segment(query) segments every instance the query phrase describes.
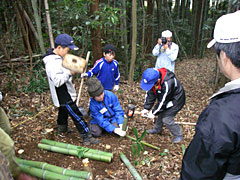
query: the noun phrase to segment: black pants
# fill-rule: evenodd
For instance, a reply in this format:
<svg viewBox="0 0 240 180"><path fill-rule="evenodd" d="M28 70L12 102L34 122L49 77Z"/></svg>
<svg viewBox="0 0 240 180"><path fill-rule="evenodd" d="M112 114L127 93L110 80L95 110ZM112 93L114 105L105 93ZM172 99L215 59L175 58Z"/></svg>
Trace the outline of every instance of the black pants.
<svg viewBox="0 0 240 180"><path fill-rule="evenodd" d="M64 125L68 126L68 115L70 115L77 129L80 134L85 134L89 132L89 129L87 124L83 119L83 117L77 106L75 102L72 103L64 105L66 106L61 106L59 107L57 123L59 125Z"/></svg>

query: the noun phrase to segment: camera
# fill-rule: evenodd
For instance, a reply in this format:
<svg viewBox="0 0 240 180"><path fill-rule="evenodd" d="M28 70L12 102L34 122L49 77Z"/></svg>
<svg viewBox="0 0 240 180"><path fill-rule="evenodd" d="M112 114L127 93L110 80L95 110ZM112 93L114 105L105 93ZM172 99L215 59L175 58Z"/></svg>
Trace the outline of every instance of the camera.
<svg viewBox="0 0 240 180"><path fill-rule="evenodd" d="M161 37L162 43L162 45L164 45L168 42L167 41L166 37Z"/></svg>

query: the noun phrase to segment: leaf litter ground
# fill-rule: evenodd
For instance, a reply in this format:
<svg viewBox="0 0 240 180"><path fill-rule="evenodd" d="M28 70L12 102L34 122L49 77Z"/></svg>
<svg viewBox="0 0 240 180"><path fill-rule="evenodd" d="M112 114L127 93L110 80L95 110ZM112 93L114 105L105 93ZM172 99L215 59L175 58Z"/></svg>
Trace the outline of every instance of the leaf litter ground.
<svg viewBox="0 0 240 180"><path fill-rule="evenodd" d="M11 120L12 132L11 136L15 143L16 155L24 159L45 162L65 168L77 170L84 170L82 160L75 156L65 155L44 150L38 148L37 145L43 138L67 143L82 146L82 142L81 138L73 124L72 120L69 117L69 127L75 131L63 138L56 135L57 125L56 127L57 109L52 106L49 91L44 92L43 94L29 93L4 92L4 88L1 88L5 95L2 105L6 111ZM181 168L182 152L182 146L187 147L191 140L194 134L194 126L190 125L181 125L183 132L184 138L182 142L178 144L172 144L173 137L168 130L164 127L162 134L152 135L147 134L144 138L145 141L160 148L161 152L145 146L146 152L141 156L143 161L139 163L135 167L144 180L169 180L179 178ZM175 74L184 87L186 95L186 103L183 109L176 116L175 121L182 122L196 122L200 113L208 103L208 99L213 93L213 85L215 74L215 59L211 57L202 59L193 59L181 61L177 61ZM88 146L90 148L113 152L114 156L111 163L90 160L90 167L96 180L120 179L125 180L131 180L133 178L127 168L120 159L119 153L123 152L133 165L136 157L133 157L131 140L127 138L123 138L110 134L106 134L99 138L101 144ZM117 95L124 110L126 112L129 101L136 104L136 111L141 111L143 107L145 92L141 90L139 82L130 84L126 81L120 81L120 90ZM151 119L143 118L136 114L129 122L128 135L135 137L131 127L136 128L140 136L145 129L153 128L153 123ZM84 85L80 104L86 109L88 109L89 96ZM8 82L7 76L1 73L1 87L7 87L4 83ZM80 79L75 80L76 88L80 83ZM18 78L21 78L22 73L24 77L24 72L18 72ZM106 145L110 145L110 149L106 150ZM167 150L167 153L162 153Z"/></svg>

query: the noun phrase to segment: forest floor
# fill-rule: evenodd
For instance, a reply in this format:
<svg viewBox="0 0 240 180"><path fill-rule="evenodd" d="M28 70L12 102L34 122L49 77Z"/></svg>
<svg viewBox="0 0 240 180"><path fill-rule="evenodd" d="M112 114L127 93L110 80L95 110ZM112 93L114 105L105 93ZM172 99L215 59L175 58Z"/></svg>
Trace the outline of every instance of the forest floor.
<svg viewBox="0 0 240 180"><path fill-rule="evenodd" d="M67 143L82 146L82 140L71 120L69 117L69 127L75 131L63 138L56 135L57 125L56 126L57 113L57 109L52 106L49 90L41 94L34 93L12 92L6 92L6 88L9 77L5 74L1 74L0 78L1 89L4 95L2 105L11 120L12 132L11 136L15 143L16 156L25 159L45 162L65 168L77 170L84 170L82 159L75 156L67 155L48 151L38 148L38 144L43 138ZM128 180L134 179L119 156L119 152L123 152L135 167L144 180L170 180L179 178L181 167L181 162L183 155L182 149L183 145L187 147L193 137L195 129L195 125L180 125L183 131L184 138L182 142L178 144L172 143L173 137L167 128L164 127L162 134L154 135L147 134L143 140L160 148L160 151L145 146L145 152L141 156L141 160L133 156L132 147L132 141L127 138L120 138L114 135L106 134L99 138L100 144L88 146L90 148L106 151L106 144L111 146L108 151L113 153L113 157L112 162L108 163L94 160L90 160L90 166L95 180L117 179ZM196 122L200 113L208 103L208 99L213 93L216 60L214 56L202 59L191 59L176 62L176 76L180 81L185 89L186 97L186 103L182 110L175 116L175 121L180 122ZM125 113L130 100L135 103L137 111L141 111L143 107L145 91L141 90L139 82L130 84L126 81L120 81L120 90L117 95ZM129 126L127 134L135 138L132 127L136 128L139 135L141 135L145 129L153 128L153 120L135 114L133 118L129 120ZM89 96L84 85L80 104L86 109L88 109ZM24 72L19 71L16 81L20 78L24 77ZM80 85L80 79L75 79L76 86Z"/></svg>

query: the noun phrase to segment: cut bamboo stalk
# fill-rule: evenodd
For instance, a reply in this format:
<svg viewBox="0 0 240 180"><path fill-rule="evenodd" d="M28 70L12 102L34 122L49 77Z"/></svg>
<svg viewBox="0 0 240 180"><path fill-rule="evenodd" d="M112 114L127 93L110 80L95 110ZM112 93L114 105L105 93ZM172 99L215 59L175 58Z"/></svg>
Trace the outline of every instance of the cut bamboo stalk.
<svg viewBox="0 0 240 180"><path fill-rule="evenodd" d="M55 179L60 180L83 180L85 179L74 177L64 175L49 171L40 169L38 168L27 166L28 165L19 164L21 170L26 173L39 178L47 180L57 180Z"/></svg>
<svg viewBox="0 0 240 180"><path fill-rule="evenodd" d="M133 166L128 159L124 154L125 153L120 152L120 157L121 159L127 167L134 178L136 180L142 180L142 178Z"/></svg>
<svg viewBox="0 0 240 180"><path fill-rule="evenodd" d="M160 151L160 148L150 144L144 141L140 141L141 143L147 146ZM136 141L136 139L128 135L126 135L126 137L132 140Z"/></svg>
<svg viewBox="0 0 240 180"><path fill-rule="evenodd" d="M128 123L128 118L124 118L124 120L122 128L123 131L126 131Z"/></svg>
<svg viewBox="0 0 240 180"><path fill-rule="evenodd" d="M39 148L51 151L60 153L65 154L77 156L80 158L83 157L83 158L87 158L95 160L107 162L111 162L111 158L110 156L106 156L98 154L96 154L88 152L81 151L79 150L69 149L53 146L45 144L40 144L42 143L38 144L38 146Z"/></svg>
<svg viewBox="0 0 240 180"><path fill-rule="evenodd" d="M111 156L109 157L113 158L113 153L107 152L102 151L88 148L83 147L74 145L61 142L60 142L46 139L42 139L41 142L41 143L50 145L64 148L76 150L87 152L88 152L92 153L106 156Z"/></svg>
<svg viewBox="0 0 240 180"><path fill-rule="evenodd" d="M46 170L57 173L68 176L81 178L88 179L86 180L92 179L91 174L90 172L85 171L81 171L71 170L63 168L53 165L43 162L27 160L19 159L21 158L16 158L16 161L20 164L32 167L37 168L44 170Z"/></svg>

